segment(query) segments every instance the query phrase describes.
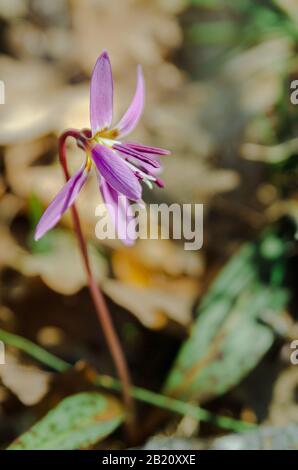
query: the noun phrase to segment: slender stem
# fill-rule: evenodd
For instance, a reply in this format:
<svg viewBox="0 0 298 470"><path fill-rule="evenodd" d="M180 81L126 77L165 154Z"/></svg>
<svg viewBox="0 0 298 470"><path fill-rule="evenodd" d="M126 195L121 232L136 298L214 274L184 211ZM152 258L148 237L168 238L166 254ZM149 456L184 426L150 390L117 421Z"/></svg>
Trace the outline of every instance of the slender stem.
<svg viewBox="0 0 298 470"><path fill-rule="evenodd" d="M63 372L67 370L71 365L65 361L54 355L50 353L41 347L29 340L25 338L7 331L0 329L0 339L5 345L9 345L25 353L46 366L58 372Z"/></svg>
<svg viewBox="0 0 298 470"><path fill-rule="evenodd" d="M205 421L210 422L224 429L236 432L242 432L254 429L256 425L244 422L231 418L223 416L219 416L197 406L180 400L171 398L139 387L131 386L131 393L134 398L145 403L170 411L183 416L189 415L200 421ZM72 365L45 350L39 346L27 339L0 329L0 340L9 345L17 348L45 365L58 372L63 372L72 367ZM121 391L122 385L118 380L112 377L104 375L96 375L92 381L95 385L117 392Z"/></svg>
<svg viewBox="0 0 298 470"><path fill-rule="evenodd" d="M130 431L132 436L132 430L135 419L135 411L134 402L131 395L131 383L130 376L124 353L113 325L109 311L104 297L94 278L91 267L86 242L82 230L79 215L74 204L71 208L74 227L78 241L89 286L90 293L95 307L96 313L102 327L119 377L122 384L122 388L123 398L127 408L128 416L128 424ZM68 181L70 177L67 164L66 151L66 141L68 137L72 137L76 139L78 143L82 143L83 135L78 131L71 129L62 134L59 140L59 155L61 164L63 168L66 181Z"/></svg>
<svg viewBox="0 0 298 470"><path fill-rule="evenodd" d="M140 387L132 386L132 395L138 400L162 409L176 413L183 416L189 415L199 421L207 421L221 428L238 432L246 431L255 427L255 425L224 416L219 416L196 405L189 403L147 390ZM120 391L120 382L109 376L99 375L94 378L94 384L116 391Z"/></svg>

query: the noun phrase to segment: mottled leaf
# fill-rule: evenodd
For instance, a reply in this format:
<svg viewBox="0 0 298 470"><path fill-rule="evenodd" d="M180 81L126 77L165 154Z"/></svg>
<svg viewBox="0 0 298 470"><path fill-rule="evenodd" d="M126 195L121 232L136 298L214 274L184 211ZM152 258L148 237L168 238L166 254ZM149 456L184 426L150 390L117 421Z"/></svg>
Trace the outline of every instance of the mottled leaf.
<svg viewBox="0 0 298 470"><path fill-rule="evenodd" d="M10 445L9 450L71 450L85 448L90 446L110 434L122 423L124 415L123 411L119 403L113 398L94 392L83 392L67 398L62 401L42 419Z"/></svg>
<svg viewBox="0 0 298 470"><path fill-rule="evenodd" d="M274 334L269 325L261 323L261 318L265 312L273 318L281 314L288 301L288 292L280 286L284 271L283 253L276 253L276 258L266 259L262 253L265 240L274 237L271 232L255 244L248 244L235 255L218 277L201 303L198 310L198 317L193 327L190 337L183 345L166 382L164 391L169 395L185 399L196 399L202 401L212 398L224 393L241 381L258 363L271 346L274 340Z"/></svg>

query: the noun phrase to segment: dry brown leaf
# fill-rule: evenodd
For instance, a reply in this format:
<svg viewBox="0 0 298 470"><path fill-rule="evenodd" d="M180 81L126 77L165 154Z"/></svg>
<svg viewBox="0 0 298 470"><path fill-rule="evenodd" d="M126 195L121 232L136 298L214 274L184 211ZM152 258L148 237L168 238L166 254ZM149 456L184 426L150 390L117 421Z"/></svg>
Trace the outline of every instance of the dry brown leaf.
<svg viewBox="0 0 298 470"><path fill-rule="evenodd" d="M190 323L191 319L192 300L189 295L181 295L167 292L162 288L150 288L152 289L131 286L115 280L106 280L102 285L104 291L114 302L124 307L138 318L146 327L154 329L160 329L166 326L169 318L181 325L186 326Z"/></svg>
<svg viewBox="0 0 298 470"><path fill-rule="evenodd" d="M12 146L5 149L5 159L6 177L14 193L20 197L26 200L34 193L46 208L65 183L62 170L58 162L47 166L32 165L38 158L49 151L52 151L52 142L45 139L41 139L37 141ZM84 232L89 237L94 237L95 229L95 225L98 220L95 216L95 207L102 202L97 179L95 173L92 173L88 179L87 183L82 190L78 199L77 204L83 223ZM68 157L70 171L73 172L79 168L85 155L70 140L69 144ZM62 220L68 227L72 226L70 211L67 211Z"/></svg>
<svg viewBox="0 0 298 470"><path fill-rule="evenodd" d="M5 85L5 106L1 106L0 123L0 142L2 145L26 141L46 134L55 129L56 125L57 116L59 116L63 107L63 99L61 94L62 86L62 80L55 68L44 63L30 60L21 62L10 58L6 56L0 56L1 79Z"/></svg>
<svg viewBox="0 0 298 470"><path fill-rule="evenodd" d="M183 159L175 156L170 160L165 160L165 167L163 177L165 184L165 191L169 199L180 203L191 203L190 202L206 203L216 194L233 190L239 185L240 178L236 171L230 170L213 168L209 165L199 160L196 161L194 158ZM182 174L183 180L187 184L181 184Z"/></svg>
<svg viewBox="0 0 298 470"><path fill-rule="evenodd" d="M23 203L22 199L11 193L6 193L1 197L0 202L0 222L3 224L7 224L9 225L16 215L20 212L23 207Z"/></svg>
<svg viewBox="0 0 298 470"><path fill-rule="evenodd" d="M10 267L14 269L18 269L23 258L26 254L25 250L21 248L12 236L8 227L0 224L0 267Z"/></svg>
<svg viewBox="0 0 298 470"><path fill-rule="evenodd" d="M298 407L296 397L295 395L298 387L298 375L296 366L291 366L280 374L274 386L270 408L269 419L270 424L277 425L287 424L289 422L298 422Z"/></svg>
<svg viewBox="0 0 298 470"><path fill-rule="evenodd" d="M79 85L67 88L66 102L64 111L58 124L59 125L58 129L59 133L63 131L68 128L75 128L79 129L86 128L90 127L89 118L89 85L87 84L85 85Z"/></svg>
<svg viewBox="0 0 298 470"><path fill-rule="evenodd" d="M11 23L7 35L7 39L12 49L19 57L26 58L30 58L34 57L39 58L43 58L46 56L52 59L65 61L72 51L71 36L68 30L58 27L50 27L42 28L32 22L23 20L22 21Z"/></svg>
<svg viewBox="0 0 298 470"><path fill-rule="evenodd" d="M172 14L176 14L176 15L182 12L187 6L187 2L184 0L153 0L152 3L156 4L157 7L161 10Z"/></svg>
<svg viewBox="0 0 298 470"><path fill-rule="evenodd" d="M27 406L31 406L36 404L44 397L48 390L51 378L51 374L43 371L33 366L21 364L15 356L7 352L5 356L6 363L0 366L0 378L2 382L13 394L17 396L20 401Z"/></svg>
<svg viewBox="0 0 298 470"><path fill-rule="evenodd" d="M134 279L133 272L133 266L135 266L134 272L138 270L142 273L142 267L147 278L158 272L163 273L169 276L177 276L186 275L196 277L202 276L204 269L204 264L202 256L196 252L186 251L182 247L170 240L139 240L137 244L129 250L125 249L120 249L113 252L112 257L113 270L117 278L122 281L129 282L132 276L132 283ZM136 277L136 283L138 283L138 278Z"/></svg>
<svg viewBox="0 0 298 470"><path fill-rule="evenodd" d="M86 275L83 266L81 256L76 239L72 233L57 230L51 240L51 250L46 253L27 254L23 257L19 268L24 275L31 276L39 275L45 284L56 292L66 295L71 295L77 292L87 284ZM89 244L88 248L92 270L95 278L100 283L107 274L107 265L105 261L95 248L94 246Z"/></svg>
<svg viewBox="0 0 298 470"><path fill-rule="evenodd" d="M157 329L164 328L170 319L185 327L190 323L193 303L200 290L200 278L204 271L204 262L201 254L185 251L183 247L169 240L140 240L136 245L128 250L123 248L113 252L112 257L113 270L118 280L116 281L108 280L104 282L103 289L114 301L127 309L133 314L147 327Z"/></svg>
<svg viewBox="0 0 298 470"><path fill-rule="evenodd" d="M92 0L71 0L72 22L74 30L74 38L76 45L72 51L85 70L90 73L100 52L104 48L108 48L111 55L115 60L113 66L116 74L124 70L131 70L131 65L141 62L145 65L155 65L160 64L167 49L176 47L180 44L182 37L176 18L168 12L161 11L160 4L156 6L155 2L147 2L136 0L111 0L107 2L103 0L96 1Z"/></svg>
<svg viewBox="0 0 298 470"><path fill-rule="evenodd" d="M291 216L294 220L298 221L298 195L293 194L293 199L287 199L274 201L270 207L266 210L266 215L269 221L275 221L285 216Z"/></svg>
<svg viewBox="0 0 298 470"><path fill-rule="evenodd" d="M39 253L29 253L18 244L12 235L8 227L4 224L0 224L0 267L11 267L26 276L40 276L45 284L56 292L66 295L71 295L77 292L86 285L87 281L80 254L77 241L72 232L68 232L61 230L56 230L51 239L51 246L49 252ZM98 282L102 281L107 275L107 263L92 244L88 244L88 249L92 267L95 277Z"/></svg>

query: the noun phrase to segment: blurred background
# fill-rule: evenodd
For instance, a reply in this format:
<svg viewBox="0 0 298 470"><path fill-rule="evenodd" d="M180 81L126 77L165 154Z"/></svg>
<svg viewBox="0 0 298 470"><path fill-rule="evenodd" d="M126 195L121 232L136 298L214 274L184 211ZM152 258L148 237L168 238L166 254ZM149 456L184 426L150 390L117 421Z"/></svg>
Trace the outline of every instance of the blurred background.
<svg viewBox="0 0 298 470"><path fill-rule="evenodd" d="M31 237L40 215L64 182L57 156L57 137L67 127L89 127L89 79L97 58L104 48L110 54L115 82L115 119L121 117L134 92L137 63L143 65L146 84L146 108L133 140L169 149L173 155L164 159L165 190L145 191L145 202L204 203L204 247L196 252L186 251L178 240L140 240L130 249L115 243L98 242L94 234L96 220L94 211L100 200L96 182L91 179L80 195L78 206L89 245L94 273L105 294L136 385L199 405L215 414L235 419L239 425L224 428L213 420L172 413L163 414L148 405L138 405L139 425L138 444L167 445L174 448L210 446L298 448L298 366L291 363L291 342L298 338L297 309L297 201L298 107L290 103L290 83L298 77L298 6L296 0L0 0L0 78L5 86L5 104L0 105L0 145L1 165L0 188L0 340L4 341L6 365L0 365L0 445L3 449L66 397L93 389L89 379L94 371L115 376L114 368L89 296L69 212L58 227L36 244ZM74 366L66 372L54 370L32 356L32 345L28 340ZM96 448L123 448L128 445L120 429L95 444ZM84 156L69 142L69 166L77 170ZM220 436L240 430L244 422L254 427L252 438ZM264 431L272 437L271 444L264 438ZM121 399L107 395L107 401Z"/></svg>

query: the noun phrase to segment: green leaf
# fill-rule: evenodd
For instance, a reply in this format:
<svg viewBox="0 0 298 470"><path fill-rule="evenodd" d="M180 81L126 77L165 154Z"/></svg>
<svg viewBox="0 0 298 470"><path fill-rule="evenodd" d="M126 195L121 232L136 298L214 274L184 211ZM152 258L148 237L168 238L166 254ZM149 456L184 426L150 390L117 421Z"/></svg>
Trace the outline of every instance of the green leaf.
<svg viewBox="0 0 298 470"><path fill-rule="evenodd" d="M86 448L109 435L123 422L124 414L121 406L117 400L108 396L94 392L84 392L69 397L63 400L52 410L29 430L9 446L8 450L70 450Z"/></svg>
<svg viewBox="0 0 298 470"><path fill-rule="evenodd" d="M201 303L197 311L198 317L193 327L190 337L183 345L165 384L164 393L171 396L182 399L195 399L201 402L213 398L226 392L242 380L258 363L271 346L274 340L274 333L269 326L261 322L262 314L269 314L273 319L282 313L288 302L289 298L288 291L281 286L282 278L273 277L271 273L278 268L280 272L284 272L284 264L283 253L278 244L278 250L270 250L270 256L269 260L262 256L265 241L273 243L273 234L269 232L255 244L251 243L243 247L226 266L218 277Z"/></svg>
<svg viewBox="0 0 298 470"><path fill-rule="evenodd" d="M190 5L207 8L213 9L222 8L233 7L240 10L245 8L245 9L249 8L249 1L251 0L238 0L236 3L235 0L188 0Z"/></svg>
<svg viewBox="0 0 298 470"><path fill-rule="evenodd" d="M195 42L201 44L207 44L209 45L214 44L231 43L237 36L239 29L232 21L212 21L196 24L189 28L188 33L188 37L190 41Z"/></svg>
<svg viewBox="0 0 298 470"><path fill-rule="evenodd" d="M44 210L42 206L41 202L35 194L31 193L28 200L28 215L30 227L30 231L29 233L27 242L31 252L34 253L47 253L51 251L52 245L53 232L46 234L43 238L38 241L34 241L34 233L37 225L42 215Z"/></svg>

